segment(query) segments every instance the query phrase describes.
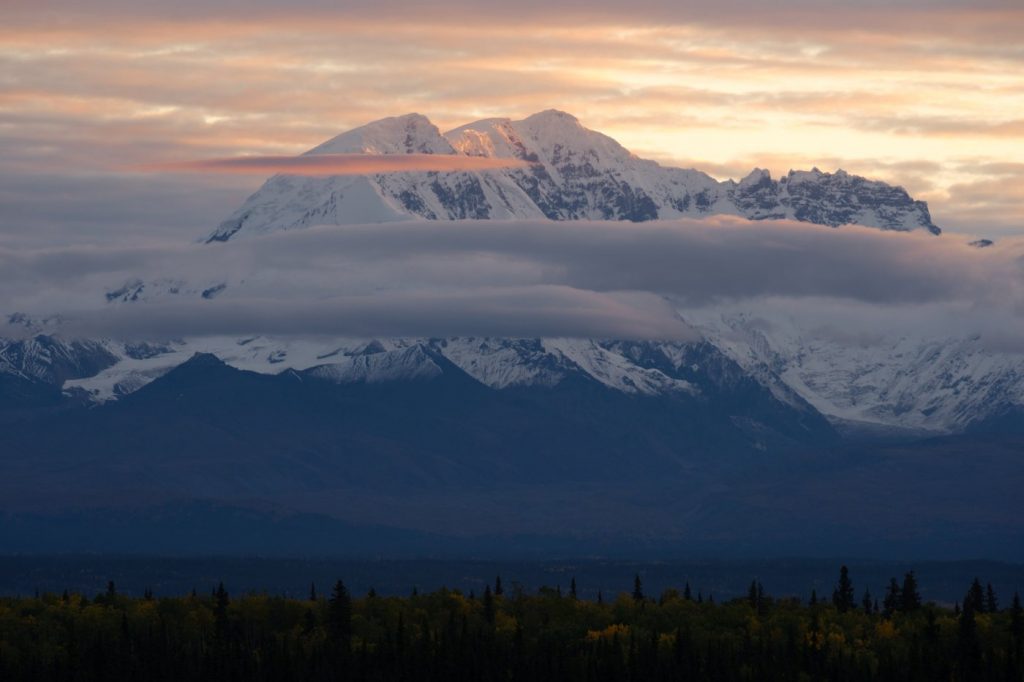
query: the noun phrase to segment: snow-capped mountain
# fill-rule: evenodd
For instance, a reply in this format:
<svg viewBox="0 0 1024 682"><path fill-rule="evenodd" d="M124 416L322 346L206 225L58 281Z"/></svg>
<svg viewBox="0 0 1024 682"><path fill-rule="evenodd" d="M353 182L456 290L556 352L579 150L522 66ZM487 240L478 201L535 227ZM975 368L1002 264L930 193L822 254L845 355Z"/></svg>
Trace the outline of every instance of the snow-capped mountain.
<svg viewBox="0 0 1024 682"><path fill-rule="evenodd" d="M1018 356L990 351L974 337L940 339L895 337L868 345L832 338L784 319L763 321L763 314L681 309L680 316L704 335L701 342L619 342L607 340L466 338L400 339L189 338L153 344L61 339L45 332L27 340L0 340L0 374L62 387L65 392L103 403L133 393L199 353L211 353L235 368L269 374L285 372L342 385L432 380L452 367L490 389L550 388L580 379L629 396L684 395L707 401L745 381L761 387L777 405L801 414L818 413L834 420L954 433L1024 401L1024 362ZM520 121L488 118L442 134L427 118L416 114L380 120L330 139L306 154L443 154L519 160L527 166L452 172L401 172L323 177L275 175L211 235L208 241L225 242L314 225L378 222L419 218L436 219L495 218L641 220L726 213L753 219L785 218L831 226L853 223L893 230L923 229L939 235L924 203L911 199L903 189L838 172L794 171L777 181L758 169L740 181L720 182L699 171L669 168L635 157L611 138L583 127L572 115L547 110ZM132 305L167 296L214 298L224 292L228 282L213 279L201 282L134 280L105 293L109 305Z"/></svg>
<svg viewBox="0 0 1024 682"><path fill-rule="evenodd" d="M925 229L939 235L925 203L913 200L905 190L842 172L794 171L776 181L765 170L756 169L740 181L719 181L700 171L666 167L637 157L609 137L583 127L574 116L550 109L522 120L488 119L466 125L443 134L424 116L413 114L378 121L337 136L305 154L443 154L518 160L528 166L453 172L414 172L326 177L274 176L209 236L209 242L321 224L348 224L392 221L413 218L458 220L462 219L647 220L718 214L739 215L753 220L785 218L831 226L857 224L895 230Z"/></svg>

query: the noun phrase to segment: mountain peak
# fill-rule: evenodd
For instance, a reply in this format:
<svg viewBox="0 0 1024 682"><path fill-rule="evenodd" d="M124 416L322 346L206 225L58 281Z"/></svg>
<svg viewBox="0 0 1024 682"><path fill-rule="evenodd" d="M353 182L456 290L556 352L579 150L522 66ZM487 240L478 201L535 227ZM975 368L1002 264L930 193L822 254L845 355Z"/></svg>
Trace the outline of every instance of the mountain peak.
<svg viewBox="0 0 1024 682"><path fill-rule="evenodd" d="M306 154L337 154L354 153L377 154L425 153L455 154L455 150L441 134L437 127L424 115L416 113L410 113L405 115L380 119L341 134L306 152Z"/></svg>
<svg viewBox="0 0 1024 682"><path fill-rule="evenodd" d="M904 189L838 171L832 173L792 170L776 182L766 170L756 169L740 181L720 182L701 172L668 167L637 157L611 137L584 127L576 117L559 109L546 109L521 120L489 118L455 128L444 135L426 117L416 113L377 120L336 137L311 150L309 154L439 154L518 160L527 164L478 171L416 172L320 177L277 175L218 227L208 241L226 241L236 234L262 234L317 225L386 222L416 218L432 220L493 219L609 220L640 221L726 213L756 220L788 219L830 226L857 224L891 230L907 231L924 228L938 235L925 203L912 199Z"/></svg>
<svg viewBox="0 0 1024 682"><path fill-rule="evenodd" d="M549 123L572 124L579 125L578 118L566 112L553 108L538 112L527 117L523 122L542 123Z"/></svg>

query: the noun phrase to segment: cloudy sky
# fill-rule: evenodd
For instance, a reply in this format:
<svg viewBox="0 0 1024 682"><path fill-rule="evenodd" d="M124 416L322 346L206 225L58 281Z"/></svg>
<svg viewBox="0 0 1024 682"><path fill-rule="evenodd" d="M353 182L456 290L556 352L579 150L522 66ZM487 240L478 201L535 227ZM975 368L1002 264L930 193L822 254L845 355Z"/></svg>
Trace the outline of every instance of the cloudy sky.
<svg viewBox="0 0 1024 682"><path fill-rule="evenodd" d="M62 314L75 333L141 335L249 333L562 335L679 338L693 335L666 301L685 307L742 305L812 316L856 333L875 328L933 333L982 333L1010 350L1024 351L1024 8L1018 0L822 0L683 2L676 0L471 1L187 0L6 0L0 30L0 313ZM644 157L738 179L757 165L780 175L792 168L838 168L899 184L929 204L943 237L777 222L752 224L728 218L651 224L431 223L321 228L218 247L195 244L243 201L282 160L370 120L416 111L444 130L492 115L519 118L547 108L563 109ZM105 304L103 293L137 280L148 282L147 294L179 287L192 298L157 297L141 309ZM332 159L339 167L302 169L306 172L364 172L361 159ZM966 246L965 234L997 238L997 247L981 250ZM261 155L261 162L210 162L243 155ZM211 301L197 293L223 284L225 292Z"/></svg>
<svg viewBox="0 0 1024 682"><path fill-rule="evenodd" d="M588 127L607 133L635 152L665 163L696 166L718 177L739 177L758 165L779 174L791 168L844 169L897 183L930 203L935 222L947 230L997 236L1024 231L1024 8L1018 0L792 0L776 3L742 0L696 3L662 0L541 2L300 0L296 1L6 0L0 34L0 238L5 244L99 243L200 236L217 223L261 182L254 175L154 171L154 166L243 154L288 155L303 151L344 130L378 118L417 110L445 129L486 116L522 116L551 107L573 112Z"/></svg>

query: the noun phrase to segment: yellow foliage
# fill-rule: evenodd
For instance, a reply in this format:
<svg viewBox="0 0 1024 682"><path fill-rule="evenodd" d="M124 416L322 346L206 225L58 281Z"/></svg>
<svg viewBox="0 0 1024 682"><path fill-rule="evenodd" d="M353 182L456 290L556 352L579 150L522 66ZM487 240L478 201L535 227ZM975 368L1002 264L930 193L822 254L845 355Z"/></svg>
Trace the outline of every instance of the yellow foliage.
<svg viewBox="0 0 1024 682"><path fill-rule="evenodd" d="M886 640L895 638L897 634L897 631L892 621L886 619L875 625L875 634L876 638Z"/></svg>
<svg viewBox="0 0 1024 682"><path fill-rule="evenodd" d="M808 631L805 636L806 645L811 648L818 650L820 650L824 647L825 639L825 634L819 631Z"/></svg>
<svg viewBox="0 0 1024 682"><path fill-rule="evenodd" d="M602 630L588 630L586 637L587 641L610 640L617 636L621 639L627 637L630 631L629 626L620 623L610 625Z"/></svg>
<svg viewBox="0 0 1024 682"><path fill-rule="evenodd" d="M497 611L495 615L495 632L509 634L514 633L518 624L517 618L502 611Z"/></svg>

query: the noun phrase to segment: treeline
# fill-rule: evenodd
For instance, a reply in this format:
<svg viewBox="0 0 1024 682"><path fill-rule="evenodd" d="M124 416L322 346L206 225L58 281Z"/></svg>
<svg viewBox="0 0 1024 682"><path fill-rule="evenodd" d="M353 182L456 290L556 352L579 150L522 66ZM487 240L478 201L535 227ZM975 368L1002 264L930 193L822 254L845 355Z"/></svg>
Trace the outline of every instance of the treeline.
<svg viewBox="0 0 1024 682"><path fill-rule="evenodd" d="M0 599L0 680L295 681L360 680L514 681L803 680L1024 680L1024 612L1017 594L1003 607L994 591L976 579L953 609L922 602L913 572L891 583L879 600L866 591L858 596L849 572L843 566L832 594L808 599L772 598L755 579L746 597L718 603L686 587L648 596L638 575L631 589L613 598L580 599L574 579L567 590L547 587L529 595L517 587L506 590L499 579L478 596L445 589L406 597L352 596L340 580L323 596L312 586L307 600L254 594L233 596L222 584L211 594L158 598L148 592L141 598L119 595L113 584L94 599L71 593Z"/></svg>

